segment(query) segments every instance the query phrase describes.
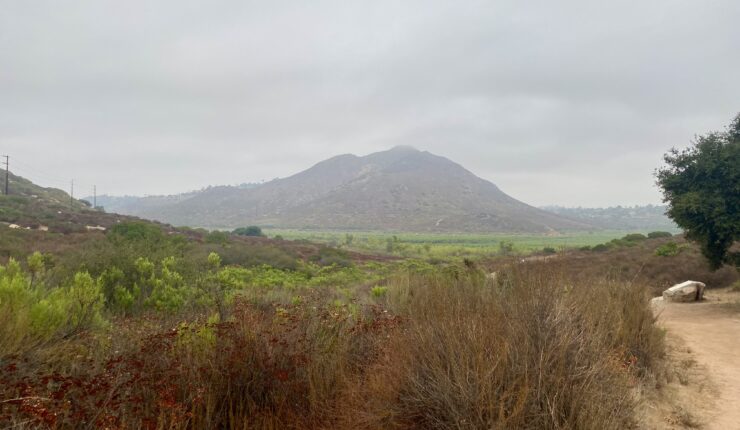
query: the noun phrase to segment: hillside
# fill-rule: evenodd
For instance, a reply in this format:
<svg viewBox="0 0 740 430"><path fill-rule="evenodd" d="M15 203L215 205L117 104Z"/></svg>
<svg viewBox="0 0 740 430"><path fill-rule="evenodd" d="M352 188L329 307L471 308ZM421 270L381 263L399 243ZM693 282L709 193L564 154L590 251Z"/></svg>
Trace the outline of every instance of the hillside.
<svg viewBox="0 0 740 430"><path fill-rule="evenodd" d="M38 229L55 233L69 233L86 231L88 226L93 227L100 226L109 227L116 223L132 217L105 213L91 208L88 202L71 198L69 194L59 189L41 187L22 177L9 173L10 182L9 195L0 195L0 224L15 225L25 229ZM0 185L4 191L5 178L3 173Z"/></svg>
<svg viewBox="0 0 740 430"><path fill-rule="evenodd" d="M323 161L304 171L284 179L277 179L253 188L225 187L210 188L183 199L171 199L169 204L131 205L120 208L127 213L179 225L230 228L251 224L284 228L465 232L498 232L553 233L559 231L592 229L592 225L534 208L507 195L492 183L476 176L461 166L443 157L402 146L365 156L342 155Z"/></svg>

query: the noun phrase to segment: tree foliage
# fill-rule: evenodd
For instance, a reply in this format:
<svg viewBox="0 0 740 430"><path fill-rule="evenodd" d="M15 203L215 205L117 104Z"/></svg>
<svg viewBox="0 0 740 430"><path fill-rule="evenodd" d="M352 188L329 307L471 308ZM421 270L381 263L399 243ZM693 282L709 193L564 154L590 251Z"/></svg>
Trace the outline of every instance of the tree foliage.
<svg viewBox="0 0 740 430"><path fill-rule="evenodd" d="M729 252L734 242L740 239L740 114L738 114L725 132L713 132L703 136L699 136L691 146L682 150L674 148L664 156L666 165L656 171L657 183L663 192L664 200L668 205L668 215L685 231L687 238L696 242L701 246L702 252L714 269L718 268L724 263L740 265L740 252Z"/></svg>

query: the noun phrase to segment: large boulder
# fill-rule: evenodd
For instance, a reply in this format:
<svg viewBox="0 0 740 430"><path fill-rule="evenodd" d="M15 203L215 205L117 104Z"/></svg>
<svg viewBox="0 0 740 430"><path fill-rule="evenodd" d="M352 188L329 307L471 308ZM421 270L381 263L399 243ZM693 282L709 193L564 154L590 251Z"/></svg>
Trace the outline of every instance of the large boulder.
<svg viewBox="0 0 740 430"><path fill-rule="evenodd" d="M689 302L702 300L705 284L701 282L689 280L671 287L663 292L663 300L677 302Z"/></svg>

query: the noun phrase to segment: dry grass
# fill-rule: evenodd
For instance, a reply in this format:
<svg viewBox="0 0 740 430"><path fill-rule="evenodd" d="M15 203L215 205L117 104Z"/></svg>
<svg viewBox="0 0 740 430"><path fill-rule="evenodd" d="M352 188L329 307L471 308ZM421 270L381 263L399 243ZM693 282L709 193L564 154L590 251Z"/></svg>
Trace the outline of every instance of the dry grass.
<svg viewBox="0 0 740 430"><path fill-rule="evenodd" d="M740 273L733 267L727 265L716 271L712 270L702 256L697 245L678 237L668 239L663 238L645 240L630 246L620 247L603 252L585 251L570 251L546 263L555 265L571 279L578 279L587 282L591 279L606 278L618 282L632 282L649 286L652 295L657 296L670 286L688 280L702 281L710 288L723 288L740 281ZM660 256L655 254L655 250L662 245L671 241L676 242L681 250L676 256ZM491 272L507 263L503 262L491 262Z"/></svg>
<svg viewBox="0 0 740 430"><path fill-rule="evenodd" d="M0 404L0 422L30 422L52 428L108 427L113 428L322 428L373 429L398 428L617 429L632 425L634 400L631 389L641 375L649 373L663 351L661 333L654 327L645 287L595 280L573 283L563 273L544 268L521 266L501 274L495 283L473 268L457 268L431 275L401 274L389 281L382 305L336 305L318 292L291 306L237 303L230 322L209 324L202 319L183 325L141 318L116 322L116 330L107 341L81 338L76 346L66 345L56 364L50 359L52 350L0 363L0 399L19 399Z"/></svg>
<svg viewBox="0 0 740 430"><path fill-rule="evenodd" d="M470 273L454 279L412 277L397 279L391 286L390 306L396 312L408 316L409 322L393 340L384 357L350 393L345 423L360 428L505 428L509 429L624 428L632 424L633 399L630 391L635 375L647 370L662 353L662 335L653 327L653 318L647 306L645 289L632 285L594 284L571 285L554 273L519 268L505 275L503 281L493 285Z"/></svg>

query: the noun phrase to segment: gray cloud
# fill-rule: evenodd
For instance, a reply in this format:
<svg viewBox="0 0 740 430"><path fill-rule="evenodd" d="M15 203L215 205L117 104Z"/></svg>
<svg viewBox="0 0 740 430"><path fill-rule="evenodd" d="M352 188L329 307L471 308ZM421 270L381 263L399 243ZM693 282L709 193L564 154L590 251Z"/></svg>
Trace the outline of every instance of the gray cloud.
<svg viewBox="0 0 740 430"><path fill-rule="evenodd" d="M737 84L740 3L730 0L708 2L664 0L650 2L382 1L252 2L234 1L4 1L0 2L0 151L11 155L19 172L43 184L63 186L74 176L84 191L96 183L100 192L138 194L172 193L214 184L231 184L290 175L328 157L345 152L363 154L404 143L452 158L519 199L535 204L592 205L658 203L651 173L667 148L687 145L694 134L722 128L739 109L740 88Z"/></svg>

